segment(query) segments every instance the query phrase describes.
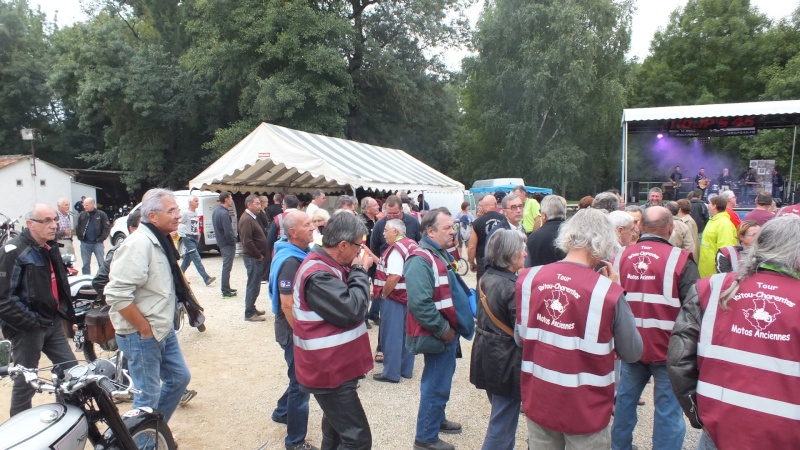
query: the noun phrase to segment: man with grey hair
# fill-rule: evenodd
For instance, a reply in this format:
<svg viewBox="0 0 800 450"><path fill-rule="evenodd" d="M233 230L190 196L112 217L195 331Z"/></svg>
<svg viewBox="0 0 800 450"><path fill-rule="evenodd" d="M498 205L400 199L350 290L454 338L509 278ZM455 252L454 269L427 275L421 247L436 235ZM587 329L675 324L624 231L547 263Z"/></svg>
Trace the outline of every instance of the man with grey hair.
<svg viewBox="0 0 800 450"><path fill-rule="evenodd" d="M150 407L164 414L164 419L167 423L178 405L191 377L173 327L176 303L188 288L177 263L178 253L169 235L178 229L180 212L173 193L165 189L150 189L143 197L141 207L142 218L139 228L123 241L114 256L109 275L109 281L104 290L106 301L111 308L109 314L115 330L118 346L128 360L130 375L137 389L142 391L134 397L134 408Z"/></svg>
<svg viewBox="0 0 800 450"><path fill-rule="evenodd" d="M259 322L267 320L263 317L265 311L256 309L255 304L260 293L261 280L263 273L263 264L267 254L267 239L261 226L258 221L257 215L261 209L260 200L256 194L252 194L245 199L246 210L240 217L238 224L239 235L242 246L242 257L247 275L247 281L245 299L244 321Z"/></svg>
<svg viewBox="0 0 800 450"><path fill-rule="evenodd" d="M644 210L641 225L642 234L638 242L627 247L616 256L613 263L620 275L620 283L626 294L644 345L644 350L638 362L623 361L621 378L616 398L615 417L611 432L614 449L631 448L633 430L637 421L637 405L647 383L652 376L655 380L654 389L655 408L658 413L653 425L652 448L681 450L685 434L685 426L680 406L671 386L666 365L666 353L670 335L682 304L686 299L690 288L699 278L698 268L689 251L674 247L669 241L674 228L672 214L665 207L652 206Z"/></svg>
<svg viewBox="0 0 800 450"><path fill-rule="evenodd" d="M649 190L648 199L648 203L643 208L648 208L654 206L664 206L662 203L663 197L663 193L660 187L654 187Z"/></svg>
<svg viewBox="0 0 800 450"><path fill-rule="evenodd" d="M356 215L343 213L332 215L322 239L322 247L315 246L300 266L294 281L293 295L294 351L297 378L303 390L314 395L323 412L321 449L345 448L356 449L370 449L372 442L370 426L356 390L359 378L373 369L371 350L364 317L369 303L370 288L367 270L373 262L370 255L362 250L366 228Z"/></svg>
<svg viewBox="0 0 800 450"><path fill-rule="evenodd" d="M603 192L596 195L592 203L592 208L597 209L604 210L610 213L611 212L619 209L620 201L616 194L609 192Z"/></svg>
<svg viewBox="0 0 800 450"><path fill-rule="evenodd" d="M406 261L403 273L406 280L408 307L406 338L406 347L414 354L424 354L425 365L421 379L420 403L417 419L414 448L420 450L444 450L455 449L452 445L439 439L439 433L461 433L461 425L446 419L445 409L450 396L459 335L471 340L474 330L474 321L469 305L467 289L463 281L450 267L453 258L445 250L452 245L456 231L450 214L447 210L435 209L425 215L421 223L423 234L419 247L413 251ZM521 200L517 197L518 212L521 219Z"/></svg>
<svg viewBox="0 0 800 450"><path fill-rule="evenodd" d="M334 208L334 212L341 210L346 210L355 213L357 209L358 205L357 199L351 196L347 195L338 196Z"/></svg>
<svg viewBox="0 0 800 450"><path fill-rule="evenodd" d="M83 201L84 210L79 215L76 227L76 234L78 239L81 243L82 274L87 275L91 273L90 267L91 261L91 256L94 255L98 264L98 268L103 265L104 257L104 248L103 243L110 234L111 224L107 216L103 211L96 209L95 199L87 196Z"/></svg>
<svg viewBox="0 0 800 450"><path fill-rule="evenodd" d="M630 244L635 234L635 226L633 217L629 214L623 211L612 211L607 217L616 230L620 246L625 247Z"/></svg>
<svg viewBox="0 0 800 450"><path fill-rule="evenodd" d="M41 352L45 353L52 363L66 369L75 365L75 357L67 341L61 319L72 320L74 313L70 297L70 287L65 267L55 241L58 219L56 212L49 205L37 204L26 215L26 228L17 236L7 241L0 251L0 326L3 336L11 342L13 360L16 365L31 368L38 368ZM15 378L11 398L10 416L28 409L32 406L31 400L35 392L23 378Z"/></svg>
<svg viewBox="0 0 800 450"><path fill-rule="evenodd" d="M70 254L75 255L74 250L72 237L73 229L73 221L70 212L70 203L68 199L64 198L59 198L57 204L57 208L56 212L58 217L58 227L56 233L56 239L61 255Z"/></svg>
<svg viewBox="0 0 800 450"><path fill-rule="evenodd" d="M540 210L543 217L544 223L539 229L531 234L527 240L527 248L526 267L530 267L552 263L563 259L566 254L555 245L559 229L566 219L566 201L563 197L555 195L548 195L542 201Z"/></svg>
<svg viewBox="0 0 800 450"><path fill-rule="evenodd" d="M727 202L725 211L728 213L731 222L736 229L741 223L741 219L737 213L732 209L737 206L737 199L736 195L733 191L729 190L728 191L724 191L719 195Z"/></svg>
<svg viewBox="0 0 800 450"><path fill-rule="evenodd" d="M199 235L199 216L196 211L199 204L199 200L197 196L191 195L189 199L189 206L187 211L182 211L178 229L178 234L183 247L184 252L182 256L181 270L185 273L192 262L201 276L207 287L217 278L207 275L198 250Z"/></svg>
<svg viewBox="0 0 800 450"><path fill-rule="evenodd" d="M501 208L505 219L501 221L494 226L487 235L487 242L494 230L501 229L508 229L520 231L525 233L525 229L522 225L522 218L524 210L523 198L515 194L510 194L505 196L501 202Z"/></svg>
<svg viewBox="0 0 800 450"><path fill-rule="evenodd" d="M324 206L327 199L324 191L319 189L312 194L312 200L306 208L306 213L310 218L316 210Z"/></svg>
<svg viewBox="0 0 800 450"><path fill-rule="evenodd" d="M523 409L526 415L530 448L572 448L591 449L610 448L611 442L608 429L612 413L614 394L614 354L631 363L638 360L642 352L642 342L616 272L608 261L618 246L617 237L605 214L597 209L587 208L579 211L561 226L557 243L567 255L562 261L526 269L520 273L517 283L521 288L517 295L517 341L523 348L520 382ZM594 270L599 264L602 268L599 273Z"/></svg>

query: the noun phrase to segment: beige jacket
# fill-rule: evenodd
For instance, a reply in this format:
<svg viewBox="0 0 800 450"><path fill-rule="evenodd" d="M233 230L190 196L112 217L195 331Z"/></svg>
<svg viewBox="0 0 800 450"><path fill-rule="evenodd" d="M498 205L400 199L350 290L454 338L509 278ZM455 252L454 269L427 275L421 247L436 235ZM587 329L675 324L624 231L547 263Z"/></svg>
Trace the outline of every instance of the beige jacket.
<svg viewBox="0 0 800 450"><path fill-rule="evenodd" d="M697 238L696 227L693 235L692 229L690 224L680 218L675 217L673 222L674 224L674 229L670 237L669 242L674 246L690 252L696 262L699 255L699 248ZM693 222L690 216L684 216L689 218Z"/></svg>
<svg viewBox="0 0 800 450"><path fill-rule="evenodd" d="M138 330L124 319L119 311L134 302L151 326L156 339L161 342L172 329L176 303L176 298L172 275L167 258L159 244L157 239L147 227L141 226L130 235L116 251L109 275L110 280L105 289L106 302L111 306L110 317L117 334L133 334Z"/></svg>

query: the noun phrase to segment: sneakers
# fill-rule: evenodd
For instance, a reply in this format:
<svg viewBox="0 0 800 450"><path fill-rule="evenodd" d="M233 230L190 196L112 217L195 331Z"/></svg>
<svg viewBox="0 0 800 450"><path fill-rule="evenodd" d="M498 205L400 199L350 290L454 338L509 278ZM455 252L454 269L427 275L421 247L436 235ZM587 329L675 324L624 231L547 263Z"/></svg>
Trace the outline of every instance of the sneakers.
<svg viewBox="0 0 800 450"><path fill-rule="evenodd" d="M180 402L180 406L184 406L190 401L198 394L195 390L191 390L187 389L188 390L185 390L181 398Z"/></svg>
<svg viewBox="0 0 800 450"><path fill-rule="evenodd" d="M439 432L446 434L460 434L462 431L462 425L459 423L450 421L446 419L441 422Z"/></svg>
<svg viewBox="0 0 800 450"><path fill-rule="evenodd" d="M212 276L208 278L205 283L207 285L205 286L210 286L216 279L216 277Z"/></svg>
<svg viewBox="0 0 800 450"><path fill-rule="evenodd" d="M231 290L233 291L227 292L223 292L222 295L223 298L231 298L236 297L237 294L236 291Z"/></svg>
<svg viewBox="0 0 800 450"><path fill-rule="evenodd" d="M311 444L307 441L305 441L302 443L292 447L286 446L286 450L319 450L319 449Z"/></svg>
<svg viewBox="0 0 800 450"><path fill-rule="evenodd" d="M433 443L427 443L415 440L414 443L414 450L455 450L455 446L440 439Z"/></svg>
<svg viewBox="0 0 800 450"><path fill-rule="evenodd" d="M244 320L250 322L259 322L266 321L266 318L260 315L256 314L253 315L244 319Z"/></svg>

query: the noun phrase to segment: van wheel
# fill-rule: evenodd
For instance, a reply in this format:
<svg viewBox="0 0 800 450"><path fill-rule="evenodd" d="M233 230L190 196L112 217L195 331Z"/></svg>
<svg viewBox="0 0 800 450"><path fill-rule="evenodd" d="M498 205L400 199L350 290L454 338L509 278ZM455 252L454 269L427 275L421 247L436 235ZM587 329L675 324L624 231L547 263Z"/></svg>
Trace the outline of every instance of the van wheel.
<svg viewBox="0 0 800 450"><path fill-rule="evenodd" d="M118 233L113 236L111 243L115 246L122 242L126 237L123 233Z"/></svg>

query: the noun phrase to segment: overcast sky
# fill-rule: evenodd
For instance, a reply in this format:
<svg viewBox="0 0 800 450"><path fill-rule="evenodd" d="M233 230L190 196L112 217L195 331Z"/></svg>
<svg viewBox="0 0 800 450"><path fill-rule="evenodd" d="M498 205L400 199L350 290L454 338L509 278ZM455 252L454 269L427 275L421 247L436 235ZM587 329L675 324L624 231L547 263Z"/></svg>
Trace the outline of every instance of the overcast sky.
<svg viewBox="0 0 800 450"><path fill-rule="evenodd" d="M633 18L633 26L631 50L628 57L638 57L641 61L648 55L650 43L656 30L665 27L669 20L669 14L678 7L685 4L687 0L635 0L636 8ZM80 0L29 0L32 7L39 5L50 20L58 11L58 22L60 26L68 25L85 18L80 7ZM800 4L800 0L750 0L750 3L774 20L786 17ZM462 51L451 51L446 54L446 62L451 69L459 69L460 61L466 53ZM479 0L470 10L469 15L474 25L482 9L483 0Z"/></svg>

